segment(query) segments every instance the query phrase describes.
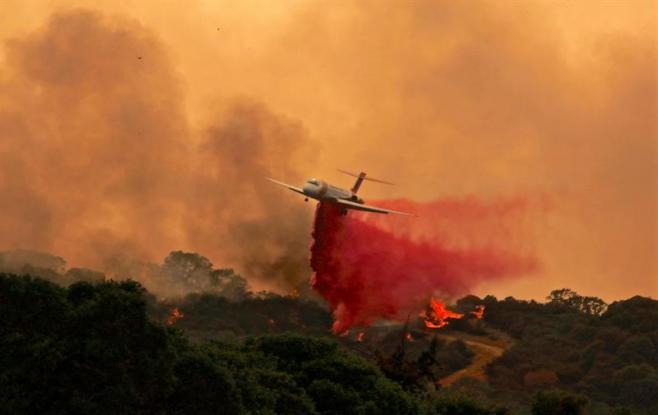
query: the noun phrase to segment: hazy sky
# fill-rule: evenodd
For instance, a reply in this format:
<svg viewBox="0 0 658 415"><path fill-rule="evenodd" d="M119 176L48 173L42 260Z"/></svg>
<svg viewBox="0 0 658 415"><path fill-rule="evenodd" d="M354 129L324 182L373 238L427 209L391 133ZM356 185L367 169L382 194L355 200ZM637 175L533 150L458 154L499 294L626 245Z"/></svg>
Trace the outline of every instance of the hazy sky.
<svg viewBox="0 0 658 415"><path fill-rule="evenodd" d="M289 270L304 262L311 208L290 196L260 188L260 173L291 181L317 175L346 185L351 181L336 174L335 168L362 170L398 183L398 187L364 186L364 195L372 199L411 198L420 201L471 196L485 199L520 196L550 200L550 210L533 216L531 244L542 264L542 271L526 278L479 288L478 293L541 298L554 288L567 287L609 300L640 294L658 297L658 70L657 53L658 7L656 1L536 1L530 2L350 1L50 1L0 0L0 37L3 41L0 77L0 197L0 249L20 247L51 250L72 262L96 267L107 258L89 253L129 249L149 260L163 259L169 249L194 249L223 264L245 268L264 255L267 265ZM194 180L179 173L193 169Z"/></svg>

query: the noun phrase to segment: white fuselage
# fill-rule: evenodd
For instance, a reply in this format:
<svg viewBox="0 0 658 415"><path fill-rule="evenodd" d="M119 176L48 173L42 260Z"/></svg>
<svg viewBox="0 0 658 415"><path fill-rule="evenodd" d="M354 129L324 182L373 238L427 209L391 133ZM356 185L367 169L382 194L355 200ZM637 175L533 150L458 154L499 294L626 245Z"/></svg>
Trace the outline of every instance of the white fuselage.
<svg viewBox="0 0 658 415"><path fill-rule="evenodd" d="M330 201L340 199L348 200L359 203L363 203L363 200L351 191L333 186L321 180L315 179L309 179L304 184L302 188L305 195L311 198L321 201Z"/></svg>

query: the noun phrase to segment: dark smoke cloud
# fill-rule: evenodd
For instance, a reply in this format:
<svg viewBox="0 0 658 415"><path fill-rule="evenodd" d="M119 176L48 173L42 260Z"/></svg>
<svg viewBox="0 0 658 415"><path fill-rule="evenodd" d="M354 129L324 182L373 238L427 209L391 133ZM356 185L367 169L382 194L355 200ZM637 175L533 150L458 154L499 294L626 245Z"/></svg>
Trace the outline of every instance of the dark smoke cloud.
<svg viewBox="0 0 658 415"><path fill-rule="evenodd" d="M310 215L276 189L269 187L263 177L273 175L290 180L300 179L294 165L312 156L306 132L298 122L274 115L266 107L245 99L226 103L224 111L213 116L212 125L198 138L188 126L180 83L163 45L154 35L134 21L107 17L95 12L81 10L55 15L43 29L23 38L12 40L7 46L7 71L0 92L0 211L0 247L46 250L64 256L71 263L94 267L117 275L136 274L149 284L149 262L161 259L171 250L192 247L216 260L227 261L249 276L283 282L284 287L294 285L305 278L303 270L308 268L304 246Z"/></svg>
<svg viewBox="0 0 658 415"><path fill-rule="evenodd" d="M276 177L291 183L302 182L297 166L303 166L315 159L317 148L313 148L306 132L299 122L274 115L263 106L243 99L236 102L221 115L220 121L206 129L201 149L203 164L209 166L196 181L196 204L190 207L187 230L197 249L209 252L221 252L229 262L238 263L247 275L274 283L273 288L283 289L293 287L308 279L309 273L307 247L310 236L311 214L299 197L266 181L265 177Z"/></svg>

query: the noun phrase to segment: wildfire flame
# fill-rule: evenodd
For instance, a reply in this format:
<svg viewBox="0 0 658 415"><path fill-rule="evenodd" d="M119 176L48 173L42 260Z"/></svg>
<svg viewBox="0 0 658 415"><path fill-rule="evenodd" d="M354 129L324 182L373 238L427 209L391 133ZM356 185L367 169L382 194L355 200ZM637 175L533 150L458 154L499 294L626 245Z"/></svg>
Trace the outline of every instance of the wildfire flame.
<svg viewBox="0 0 658 415"><path fill-rule="evenodd" d="M415 341L411 333L409 332L407 332L405 336L406 340L410 342L411 342Z"/></svg>
<svg viewBox="0 0 658 415"><path fill-rule="evenodd" d="M471 311L470 313L478 319L482 319L483 315L484 315L485 307L484 305L477 305L475 311Z"/></svg>
<svg viewBox="0 0 658 415"><path fill-rule="evenodd" d="M436 329L441 328L449 324L449 319L459 319L463 317L463 314L457 313L451 311L446 309L444 304L439 301L432 298L430 302L430 308L429 313L426 313L425 319L425 323L426 327Z"/></svg>
<svg viewBox="0 0 658 415"><path fill-rule="evenodd" d="M184 317L184 315L179 309L175 307L176 308L172 308L166 320L166 324L170 326L175 324L176 322Z"/></svg>
<svg viewBox="0 0 658 415"><path fill-rule="evenodd" d="M364 337L365 332L359 332L356 337L356 339L358 342L362 342Z"/></svg>

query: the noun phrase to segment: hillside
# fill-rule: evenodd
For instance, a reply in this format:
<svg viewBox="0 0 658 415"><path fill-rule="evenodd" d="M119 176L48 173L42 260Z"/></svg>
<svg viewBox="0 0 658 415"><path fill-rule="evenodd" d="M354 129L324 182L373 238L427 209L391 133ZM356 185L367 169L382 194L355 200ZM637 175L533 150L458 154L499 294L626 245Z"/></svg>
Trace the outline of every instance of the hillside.
<svg viewBox="0 0 658 415"><path fill-rule="evenodd" d="M555 290L545 303L513 299L465 297L454 306L455 311L470 310L475 302L487 307L483 319L469 318L452 321L445 329L428 330L420 319L403 324L386 323L337 338L330 333L331 315L315 300L264 293L226 296L218 289L159 300L134 281L115 282L92 279L65 287L37 278L1 274L0 279L0 374L0 413L59 413L63 412L128 413L380 413L440 414L465 413L523 413L658 414L658 301L638 296L608 305L594 297L583 297L569 290ZM54 272L46 275L59 282L68 273Z"/></svg>

